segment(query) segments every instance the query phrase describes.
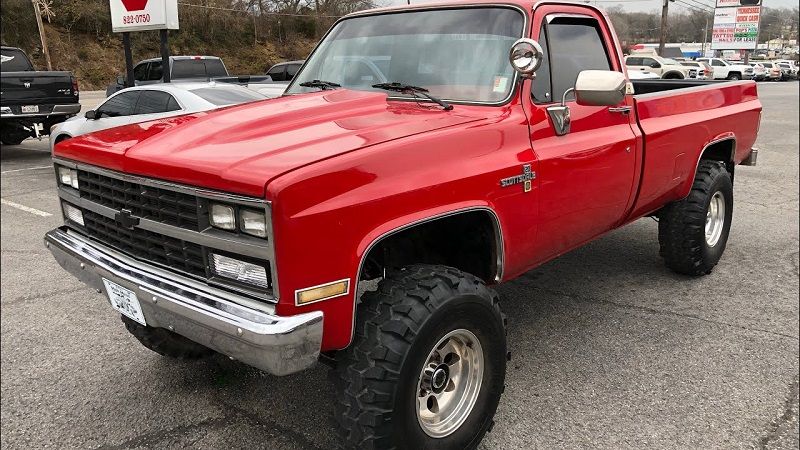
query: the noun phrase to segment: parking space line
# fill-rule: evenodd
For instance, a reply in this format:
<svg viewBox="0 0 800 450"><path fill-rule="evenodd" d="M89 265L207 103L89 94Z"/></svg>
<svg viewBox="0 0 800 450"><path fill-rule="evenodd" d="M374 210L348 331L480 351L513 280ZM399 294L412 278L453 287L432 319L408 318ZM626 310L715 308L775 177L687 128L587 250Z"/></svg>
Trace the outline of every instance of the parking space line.
<svg viewBox="0 0 800 450"><path fill-rule="evenodd" d="M47 217L52 216L52 214L14 202L4 199L0 199L0 203L10 206L17 209L37 215L43 217Z"/></svg>
<svg viewBox="0 0 800 450"><path fill-rule="evenodd" d="M18 172L30 170L35 170L40 169L51 168L54 166L50 165L46 165L48 166L41 166L26 168L8 170L0 172L0 174L4 174L9 173Z"/></svg>

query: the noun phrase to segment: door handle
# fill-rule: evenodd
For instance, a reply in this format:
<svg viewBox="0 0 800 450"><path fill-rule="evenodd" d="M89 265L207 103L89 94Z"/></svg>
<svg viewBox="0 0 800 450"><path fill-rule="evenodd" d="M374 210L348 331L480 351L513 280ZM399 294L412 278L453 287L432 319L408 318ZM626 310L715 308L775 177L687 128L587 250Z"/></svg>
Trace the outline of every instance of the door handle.
<svg viewBox="0 0 800 450"><path fill-rule="evenodd" d="M624 106L620 107L611 107L607 110L610 112L616 113L620 113L626 115L630 113L632 108L629 106Z"/></svg>

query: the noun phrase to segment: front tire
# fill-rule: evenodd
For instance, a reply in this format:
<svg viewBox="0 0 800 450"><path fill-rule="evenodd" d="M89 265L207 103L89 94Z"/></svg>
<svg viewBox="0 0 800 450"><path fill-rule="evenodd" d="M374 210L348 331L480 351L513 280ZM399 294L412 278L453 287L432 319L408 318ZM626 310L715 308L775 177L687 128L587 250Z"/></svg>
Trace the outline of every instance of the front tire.
<svg viewBox="0 0 800 450"><path fill-rule="evenodd" d="M669 268L678 273L693 276L709 274L720 259L725 249L732 220L733 202L733 193L731 177L723 162L701 159L690 194L684 199L667 205L659 213L659 236L660 252Z"/></svg>
<svg viewBox="0 0 800 450"><path fill-rule="evenodd" d="M339 357L334 376L337 387L336 419L339 423L345 447L361 449L471 449L476 447L490 427L504 387L507 354L506 347L505 320L500 310L498 296L477 278L453 268L443 266L415 265L388 275L379 285L377 291L365 293L359 306L354 341Z"/></svg>
<svg viewBox="0 0 800 450"><path fill-rule="evenodd" d="M741 80L741 75L737 73L732 73L728 75L727 79L736 81Z"/></svg>

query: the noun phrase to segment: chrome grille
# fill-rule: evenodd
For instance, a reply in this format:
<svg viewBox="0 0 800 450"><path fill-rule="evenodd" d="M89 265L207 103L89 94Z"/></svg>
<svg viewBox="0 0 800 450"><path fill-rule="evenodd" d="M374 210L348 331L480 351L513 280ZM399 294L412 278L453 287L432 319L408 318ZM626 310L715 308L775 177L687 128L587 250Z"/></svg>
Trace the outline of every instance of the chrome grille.
<svg viewBox="0 0 800 450"><path fill-rule="evenodd" d="M200 245L144 230L138 228L130 229L123 228L114 220L84 209L83 214L86 234L97 240L134 256L205 278L206 272L202 247Z"/></svg>
<svg viewBox="0 0 800 450"><path fill-rule="evenodd" d="M78 170L80 196L86 199L117 210L128 209L135 216L195 231L199 231L199 219L198 198L192 195L156 187L148 186L87 171Z"/></svg>

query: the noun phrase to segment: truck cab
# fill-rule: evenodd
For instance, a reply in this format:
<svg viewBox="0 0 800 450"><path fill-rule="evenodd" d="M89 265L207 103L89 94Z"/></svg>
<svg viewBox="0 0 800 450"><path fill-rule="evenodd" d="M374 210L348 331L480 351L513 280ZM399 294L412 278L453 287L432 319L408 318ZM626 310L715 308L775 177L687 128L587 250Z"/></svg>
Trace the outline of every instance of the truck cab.
<svg viewBox="0 0 800 450"><path fill-rule="evenodd" d="M474 449L490 428L504 388L508 351L505 314L493 285L504 282L641 217L657 217L659 250L667 267L687 277L710 275L725 251L732 219L734 173L738 166L756 163L755 143L761 110L754 81L711 83L695 80L628 80L619 41L606 14L596 6L552 1L517 1L493 4L466 2L417 5L357 12L336 21L279 98L112 129L73 138L54 146L54 161L65 224L46 234L45 243L63 268L102 293L133 335L150 350L176 358L198 358L216 352L276 375L290 375L321 361L331 364L336 392L335 415L344 448Z"/></svg>
<svg viewBox="0 0 800 450"><path fill-rule="evenodd" d="M722 79L733 80L752 79L754 75L754 68L748 65L742 64L738 64L730 62L721 58L707 58L698 58L697 61L706 62L713 68L713 79Z"/></svg>

